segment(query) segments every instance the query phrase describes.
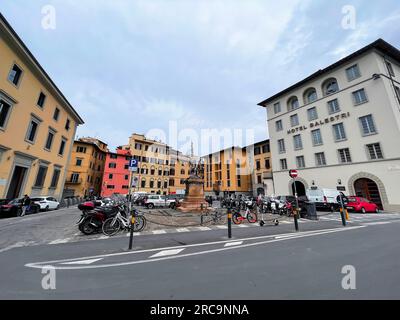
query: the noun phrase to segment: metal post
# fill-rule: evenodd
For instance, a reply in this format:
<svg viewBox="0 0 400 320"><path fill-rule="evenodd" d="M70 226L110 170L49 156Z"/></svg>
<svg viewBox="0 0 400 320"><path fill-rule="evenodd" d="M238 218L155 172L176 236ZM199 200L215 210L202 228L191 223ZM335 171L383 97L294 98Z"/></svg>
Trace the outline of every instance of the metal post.
<svg viewBox="0 0 400 320"><path fill-rule="evenodd" d="M294 216L295 230L298 231L299 231L298 218L299 209L298 196L297 191L296 180L294 177L294 186L296 202L296 212Z"/></svg>
<svg viewBox="0 0 400 320"><path fill-rule="evenodd" d="M341 207L340 212L343 226L346 226L347 222L346 224L345 210L343 202L342 194L340 192L340 197Z"/></svg>
<svg viewBox="0 0 400 320"><path fill-rule="evenodd" d="M130 183L129 193L128 200L129 200L128 207L130 217L131 221L130 235L129 246L129 250L132 250L133 244L133 232L135 220L134 215L132 208L132 203L131 199L132 191L133 173L133 171L131 171L130 176L131 174Z"/></svg>
<svg viewBox="0 0 400 320"><path fill-rule="evenodd" d="M231 239L232 237L232 215L231 204L229 204L228 209L228 238Z"/></svg>

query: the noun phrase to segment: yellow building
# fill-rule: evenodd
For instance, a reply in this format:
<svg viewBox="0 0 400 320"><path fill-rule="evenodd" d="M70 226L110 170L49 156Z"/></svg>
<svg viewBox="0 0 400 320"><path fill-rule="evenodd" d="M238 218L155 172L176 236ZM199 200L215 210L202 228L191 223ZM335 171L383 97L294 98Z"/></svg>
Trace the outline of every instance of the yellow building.
<svg viewBox="0 0 400 320"><path fill-rule="evenodd" d="M83 120L67 100L12 28L0 13L0 198L16 198L27 194L33 197L40 196L52 196L60 199L64 188L65 174L70 155L77 126L83 124Z"/></svg>
<svg viewBox="0 0 400 320"><path fill-rule="evenodd" d="M234 147L227 149L202 157L202 162L204 163L205 195L214 195L221 196L234 194L239 195L248 195L252 194L252 188L251 173L249 170L249 160L247 156L247 148Z"/></svg>
<svg viewBox="0 0 400 320"><path fill-rule="evenodd" d="M66 195L82 196L83 197L94 195L100 196L104 171L105 167L106 155L108 151L107 144L95 138L80 138L74 142L73 149L65 184L66 187L65 192Z"/></svg>
<svg viewBox="0 0 400 320"><path fill-rule="evenodd" d="M133 192L138 191L159 194L184 194L185 190L184 180L189 177L189 157L183 155L179 152L174 150L164 143L147 138L143 135L138 134L134 134L130 137L128 146L132 155L139 162L138 171L134 176L137 180L137 186L133 188Z"/></svg>
<svg viewBox="0 0 400 320"><path fill-rule="evenodd" d="M265 140L257 143L252 146L247 147L248 155L251 160L252 156L255 159L249 163L253 163L253 167L249 169L252 173L253 193L254 197L260 194L265 195L274 195L274 188L272 174L270 144L269 140Z"/></svg>

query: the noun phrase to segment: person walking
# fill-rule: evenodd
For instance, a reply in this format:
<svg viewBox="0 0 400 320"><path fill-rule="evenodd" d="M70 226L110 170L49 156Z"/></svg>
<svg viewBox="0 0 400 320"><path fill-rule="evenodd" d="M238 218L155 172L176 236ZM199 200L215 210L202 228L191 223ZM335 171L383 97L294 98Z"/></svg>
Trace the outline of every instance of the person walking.
<svg viewBox="0 0 400 320"><path fill-rule="evenodd" d="M21 217L25 216L25 215L27 211L28 210L29 210L31 202L31 200L28 195L25 195L22 201L22 208Z"/></svg>

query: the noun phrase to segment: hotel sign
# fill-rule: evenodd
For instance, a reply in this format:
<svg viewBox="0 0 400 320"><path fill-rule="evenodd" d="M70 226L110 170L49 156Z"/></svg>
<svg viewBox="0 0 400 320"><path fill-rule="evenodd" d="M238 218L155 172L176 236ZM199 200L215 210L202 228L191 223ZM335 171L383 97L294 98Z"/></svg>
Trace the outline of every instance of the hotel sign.
<svg viewBox="0 0 400 320"><path fill-rule="evenodd" d="M310 122L307 127L307 125L300 126L295 128L293 128L287 131L287 134L293 134L302 131L304 131L310 128L311 129L316 128L323 125L338 121L342 119L345 119L350 117L350 112L346 112L348 113L343 113L338 115L329 117L322 120L314 121Z"/></svg>

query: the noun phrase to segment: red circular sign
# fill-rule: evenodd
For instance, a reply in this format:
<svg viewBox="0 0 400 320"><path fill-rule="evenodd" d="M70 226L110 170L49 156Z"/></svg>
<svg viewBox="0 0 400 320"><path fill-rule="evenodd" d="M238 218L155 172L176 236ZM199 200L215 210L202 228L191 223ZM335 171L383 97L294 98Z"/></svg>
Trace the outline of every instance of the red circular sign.
<svg viewBox="0 0 400 320"><path fill-rule="evenodd" d="M297 178L298 176L298 171L296 170L290 170L289 173L290 177L293 178Z"/></svg>

